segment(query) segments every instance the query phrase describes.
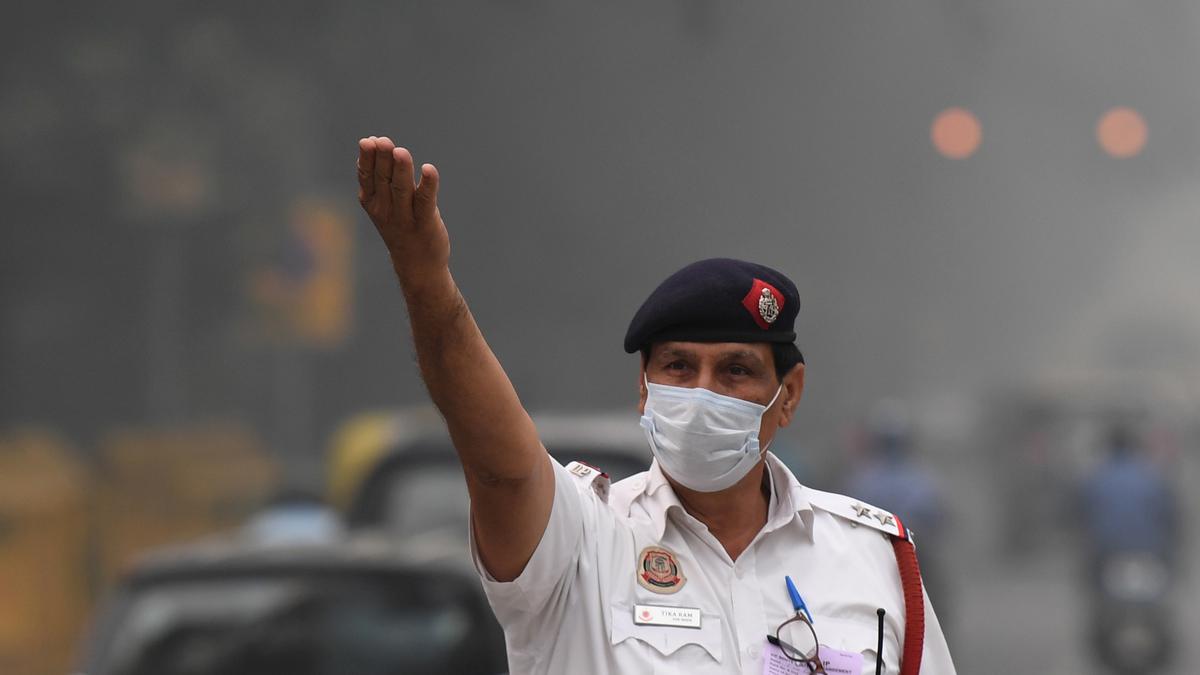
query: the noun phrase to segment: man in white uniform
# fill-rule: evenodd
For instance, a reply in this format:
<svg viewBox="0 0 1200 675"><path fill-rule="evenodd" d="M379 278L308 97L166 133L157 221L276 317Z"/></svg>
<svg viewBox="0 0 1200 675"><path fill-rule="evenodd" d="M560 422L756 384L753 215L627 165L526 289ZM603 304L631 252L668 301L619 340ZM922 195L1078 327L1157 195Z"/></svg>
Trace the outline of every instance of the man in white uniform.
<svg viewBox="0 0 1200 675"><path fill-rule="evenodd" d="M408 308L421 374L446 423L463 465L472 505L472 547L486 592L505 632L512 673L741 673L746 675L828 673L955 673L947 645L920 583L908 534L897 517L855 500L806 488L767 450L778 430L790 423L804 387L804 366L792 327L800 304L795 288L784 275L763 266L727 259L700 261L677 272L652 293L630 325L624 348L642 354L640 419L656 459L648 470L610 487L601 471L575 462L564 468L551 459L504 371L483 338L449 272L449 237L437 207L438 171L426 163L418 173L408 151L379 136L359 140L359 198L387 247Z"/></svg>

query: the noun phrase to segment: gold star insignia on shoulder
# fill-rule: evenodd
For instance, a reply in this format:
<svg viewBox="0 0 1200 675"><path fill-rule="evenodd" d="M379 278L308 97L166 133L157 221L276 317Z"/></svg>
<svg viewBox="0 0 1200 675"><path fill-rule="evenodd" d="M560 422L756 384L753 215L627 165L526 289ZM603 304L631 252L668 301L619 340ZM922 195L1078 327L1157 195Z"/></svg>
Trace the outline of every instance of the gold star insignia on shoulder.
<svg viewBox="0 0 1200 675"><path fill-rule="evenodd" d="M886 526L894 524L894 520L893 515L881 512L878 512L873 515L881 524Z"/></svg>
<svg viewBox="0 0 1200 675"><path fill-rule="evenodd" d="M851 507L856 513L857 517L862 518L868 518L872 516L872 509L869 507L856 502Z"/></svg>

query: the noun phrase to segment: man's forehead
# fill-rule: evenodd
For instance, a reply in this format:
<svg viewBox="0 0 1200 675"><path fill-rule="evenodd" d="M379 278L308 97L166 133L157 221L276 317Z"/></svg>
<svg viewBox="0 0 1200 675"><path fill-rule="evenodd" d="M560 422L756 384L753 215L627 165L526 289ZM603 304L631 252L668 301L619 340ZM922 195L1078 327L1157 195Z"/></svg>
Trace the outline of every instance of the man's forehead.
<svg viewBox="0 0 1200 675"><path fill-rule="evenodd" d="M770 353L770 346L766 343L720 343L676 341L664 341L651 344L651 356L704 356L721 358L736 357L750 357L760 359L767 357Z"/></svg>

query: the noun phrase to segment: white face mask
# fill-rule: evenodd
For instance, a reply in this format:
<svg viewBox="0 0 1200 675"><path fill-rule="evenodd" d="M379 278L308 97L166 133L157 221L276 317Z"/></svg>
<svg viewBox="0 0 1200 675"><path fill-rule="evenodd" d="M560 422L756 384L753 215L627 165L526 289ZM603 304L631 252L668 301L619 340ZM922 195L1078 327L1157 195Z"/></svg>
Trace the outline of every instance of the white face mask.
<svg viewBox="0 0 1200 675"><path fill-rule="evenodd" d="M646 380L647 396L644 413L640 420L655 457L666 474L688 488L702 492L714 492L728 488L746 475L760 459L761 452L758 435L763 415L778 400L783 384L766 406L718 394L702 388L684 388L650 383Z"/></svg>

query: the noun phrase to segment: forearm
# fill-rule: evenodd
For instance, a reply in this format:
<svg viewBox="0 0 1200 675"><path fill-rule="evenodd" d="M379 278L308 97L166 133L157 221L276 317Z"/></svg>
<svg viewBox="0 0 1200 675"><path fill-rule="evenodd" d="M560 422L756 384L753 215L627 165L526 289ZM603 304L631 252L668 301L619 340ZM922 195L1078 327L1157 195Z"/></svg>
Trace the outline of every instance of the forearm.
<svg viewBox="0 0 1200 675"><path fill-rule="evenodd" d="M519 574L537 546L548 521L555 492L554 470L531 420L520 403L513 386L484 339L449 272L450 238L437 206L438 171L431 164L421 165L419 183L414 186L415 166L410 153L384 137L360 138L357 168L359 200L385 244L406 299L420 371L432 399L444 418L465 472L481 559L497 579L513 579Z"/></svg>
<svg viewBox="0 0 1200 675"><path fill-rule="evenodd" d="M448 269L417 279L405 278L401 269L397 269L407 304L419 368L431 398L445 419L452 439L469 478L485 483L522 481L530 476L546 457L535 428L506 373L484 338Z"/></svg>

